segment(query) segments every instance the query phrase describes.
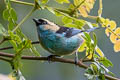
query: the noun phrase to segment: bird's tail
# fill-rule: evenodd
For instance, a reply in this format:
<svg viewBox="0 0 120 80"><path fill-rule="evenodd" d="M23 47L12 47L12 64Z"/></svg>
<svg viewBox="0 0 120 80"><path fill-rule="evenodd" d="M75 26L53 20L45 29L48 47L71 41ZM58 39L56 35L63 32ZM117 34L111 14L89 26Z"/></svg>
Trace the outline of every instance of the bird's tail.
<svg viewBox="0 0 120 80"><path fill-rule="evenodd" d="M94 29L99 29L99 27L93 27L95 28L91 28L86 30L82 30L82 32L90 32L96 30Z"/></svg>

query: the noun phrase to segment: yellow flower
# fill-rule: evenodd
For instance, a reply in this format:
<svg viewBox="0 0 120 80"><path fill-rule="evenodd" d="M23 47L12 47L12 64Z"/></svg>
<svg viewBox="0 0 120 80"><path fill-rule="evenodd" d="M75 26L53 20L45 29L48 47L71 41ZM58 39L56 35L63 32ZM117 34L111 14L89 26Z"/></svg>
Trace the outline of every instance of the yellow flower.
<svg viewBox="0 0 120 80"><path fill-rule="evenodd" d="M116 28L118 29L115 29L114 34L113 33L110 35L110 39L112 43L116 43L119 39L120 41L120 36L119 38L120 32L120 28Z"/></svg>
<svg viewBox="0 0 120 80"><path fill-rule="evenodd" d="M119 52L120 50L120 38L119 41L118 39L114 45L114 50L115 52Z"/></svg>
<svg viewBox="0 0 120 80"><path fill-rule="evenodd" d="M106 28L105 32L107 36L109 36L112 30L113 31L116 27L116 22L112 20L113 21L108 21L107 19L105 24Z"/></svg>

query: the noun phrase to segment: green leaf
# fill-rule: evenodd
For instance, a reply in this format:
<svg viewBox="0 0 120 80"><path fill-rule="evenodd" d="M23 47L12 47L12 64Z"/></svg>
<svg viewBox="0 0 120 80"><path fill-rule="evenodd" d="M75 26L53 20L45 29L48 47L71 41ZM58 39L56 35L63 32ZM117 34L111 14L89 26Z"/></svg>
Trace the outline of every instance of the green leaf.
<svg viewBox="0 0 120 80"><path fill-rule="evenodd" d="M99 55L100 57L104 57L104 54L98 46L96 46L95 50Z"/></svg>
<svg viewBox="0 0 120 80"><path fill-rule="evenodd" d="M4 20L8 20L10 15L9 13L9 9L5 9L3 12L3 18Z"/></svg>
<svg viewBox="0 0 120 80"><path fill-rule="evenodd" d="M13 19L9 17L8 22L9 20L8 29L8 30L12 30L14 27L14 23Z"/></svg>
<svg viewBox="0 0 120 80"><path fill-rule="evenodd" d="M60 12L56 11L55 10L55 15L58 16L63 16Z"/></svg>
<svg viewBox="0 0 120 80"><path fill-rule="evenodd" d="M92 23L92 26L99 27L98 23Z"/></svg>
<svg viewBox="0 0 120 80"><path fill-rule="evenodd" d="M93 33L93 38L94 42L94 46L95 48L97 44L97 40L96 35L97 34Z"/></svg>
<svg viewBox="0 0 120 80"><path fill-rule="evenodd" d="M108 74L114 77L115 75L115 74L109 71Z"/></svg>
<svg viewBox="0 0 120 80"><path fill-rule="evenodd" d="M70 4L69 7L70 10L72 10L76 7L72 4Z"/></svg>
<svg viewBox="0 0 120 80"><path fill-rule="evenodd" d="M91 66L87 68L84 75L86 76L88 80L96 80L96 76L93 72L93 70L92 66Z"/></svg>
<svg viewBox="0 0 120 80"><path fill-rule="evenodd" d="M65 16L62 18L62 22L65 24L72 23L73 20L68 17Z"/></svg>
<svg viewBox="0 0 120 80"><path fill-rule="evenodd" d="M31 48L31 41L23 38L22 42L19 44L18 45L18 49L21 50L22 48L26 49L27 48Z"/></svg>
<svg viewBox="0 0 120 80"><path fill-rule="evenodd" d="M31 48L31 40L23 39L25 40L21 42L24 43L22 45L24 46L25 44L25 48Z"/></svg>
<svg viewBox="0 0 120 80"><path fill-rule="evenodd" d="M101 74L98 76L99 80L105 80L105 78L104 74Z"/></svg>
<svg viewBox="0 0 120 80"><path fill-rule="evenodd" d="M14 34L10 31L7 32L9 33L11 40L10 39L10 43L14 46L12 47L16 50L17 49L17 45L15 41L11 39L14 37Z"/></svg>
<svg viewBox="0 0 120 80"><path fill-rule="evenodd" d="M80 44L80 47L78 51L79 52L83 52L85 50L86 44L84 41L81 46Z"/></svg>
<svg viewBox="0 0 120 80"><path fill-rule="evenodd" d="M112 62L105 57L100 57L99 59L101 60L98 62L102 63L105 67L108 67L113 66Z"/></svg>
<svg viewBox="0 0 120 80"><path fill-rule="evenodd" d="M69 3L69 0L57 0L55 1L61 4L65 3Z"/></svg>
<svg viewBox="0 0 120 80"><path fill-rule="evenodd" d="M85 38L87 42L91 43L91 38L89 34L88 33L84 33L86 38Z"/></svg>
<svg viewBox="0 0 120 80"><path fill-rule="evenodd" d="M67 27L77 28L77 25L76 25L72 23L68 23L68 24L63 25Z"/></svg>
<svg viewBox="0 0 120 80"><path fill-rule="evenodd" d="M17 16L15 11L12 7L10 10L10 12L11 18L15 21L17 21Z"/></svg>
<svg viewBox="0 0 120 80"><path fill-rule="evenodd" d="M94 58L98 58L100 57L96 54L94 54Z"/></svg>
<svg viewBox="0 0 120 80"><path fill-rule="evenodd" d="M17 50L17 45L15 41L14 40L10 40L10 42L12 45L15 51Z"/></svg>
<svg viewBox="0 0 120 80"><path fill-rule="evenodd" d="M8 31L9 36L10 34L10 40L11 38L10 42L13 46L15 51L18 52L20 49L19 50L18 45L22 42L19 36L18 35L13 33L14 32Z"/></svg>
<svg viewBox="0 0 120 80"><path fill-rule="evenodd" d="M74 20L74 24L75 24L80 28L81 28L85 25L85 21L83 20Z"/></svg>
<svg viewBox="0 0 120 80"><path fill-rule="evenodd" d="M50 0L43 0L41 1L44 5L45 4Z"/></svg>

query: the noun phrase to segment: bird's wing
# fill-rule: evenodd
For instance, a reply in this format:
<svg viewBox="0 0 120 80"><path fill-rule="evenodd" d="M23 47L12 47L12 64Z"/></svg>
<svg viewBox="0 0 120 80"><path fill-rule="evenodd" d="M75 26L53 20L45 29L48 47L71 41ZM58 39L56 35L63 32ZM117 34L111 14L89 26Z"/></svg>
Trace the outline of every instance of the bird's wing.
<svg viewBox="0 0 120 80"><path fill-rule="evenodd" d="M65 34L65 38L66 36L68 38L73 36L79 33L86 32L90 32L98 28L95 27L90 29L84 30L82 30L74 28L63 27L59 27L61 28L57 31L56 32L56 33Z"/></svg>
<svg viewBox="0 0 120 80"><path fill-rule="evenodd" d="M91 28L86 30L82 30L74 28L69 28L68 32L67 30L66 33L66 37L68 37L68 38L73 36L79 33L88 32L88 33L95 30L96 29L100 29L96 27L93 28Z"/></svg>
<svg viewBox="0 0 120 80"><path fill-rule="evenodd" d="M69 28L68 32L67 30L66 33L65 37L67 37L68 38L73 36L77 34L82 32L82 30L77 29L73 28Z"/></svg>
<svg viewBox="0 0 120 80"><path fill-rule="evenodd" d="M73 36L74 35L75 35L81 32L81 30L73 28L63 27L59 27L61 28L57 31L56 32L56 33L63 34L66 36L64 37L68 37L68 38Z"/></svg>
<svg viewBox="0 0 120 80"><path fill-rule="evenodd" d="M69 30L69 28L67 27L60 26L59 30L55 32L58 33L63 33Z"/></svg>

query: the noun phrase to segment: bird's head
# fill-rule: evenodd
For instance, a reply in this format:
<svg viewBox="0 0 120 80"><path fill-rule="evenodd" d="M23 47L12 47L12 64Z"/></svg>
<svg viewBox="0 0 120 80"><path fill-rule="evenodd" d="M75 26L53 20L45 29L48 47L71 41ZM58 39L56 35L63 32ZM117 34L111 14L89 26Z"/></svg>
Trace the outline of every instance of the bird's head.
<svg viewBox="0 0 120 80"><path fill-rule="evenodd" d="M59 29L58 25L54 24L54 23L49 21L49 20L41 18L42 19L36 19L34 18L33 20L35 23L37 27L41 27L45 30L51 30L55 31Z"/></svg>
<svg viewBox="0 0 120 80"><path fill-rule="evenodd" d="M46 19L40 18L42 19L38 19L34 18L33 20L36 24L36 26L43 25L55 25L55 24Z"/></svg>

